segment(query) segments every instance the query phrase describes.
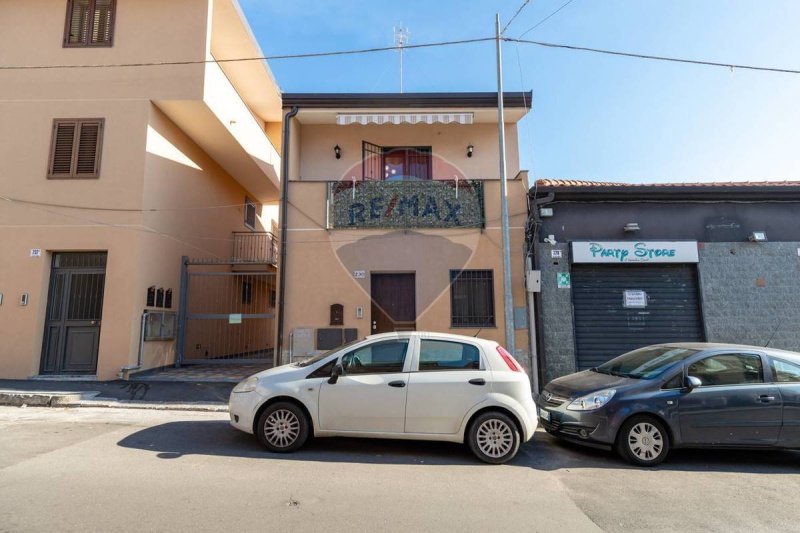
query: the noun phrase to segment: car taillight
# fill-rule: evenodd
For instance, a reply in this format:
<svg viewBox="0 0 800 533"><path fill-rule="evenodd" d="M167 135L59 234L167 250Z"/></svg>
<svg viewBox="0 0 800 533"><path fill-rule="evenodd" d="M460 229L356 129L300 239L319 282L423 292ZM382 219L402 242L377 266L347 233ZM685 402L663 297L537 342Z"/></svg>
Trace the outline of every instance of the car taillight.
<svg viewBox="0 0 800 533"><path fill-rule="evenodd" d="M510 353L504 348L498 344L497 349L499 354L511 371L518 372L522 372L521 368Z"/></svg>

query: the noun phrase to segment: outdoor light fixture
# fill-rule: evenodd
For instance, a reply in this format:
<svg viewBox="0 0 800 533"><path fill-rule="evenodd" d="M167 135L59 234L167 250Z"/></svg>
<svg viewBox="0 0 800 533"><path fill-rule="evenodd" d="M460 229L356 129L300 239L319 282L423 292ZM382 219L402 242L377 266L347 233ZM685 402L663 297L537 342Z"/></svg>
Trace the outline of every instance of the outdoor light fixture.
<svg viewBox="0 0 800 533"><path fill-rule="evenodd" d="M473 155L474 150L474 146L471 144L470 143L467 147L467 149L466 153L467 157L471 158Z"/></svg>
<svg viewBox="0 0 800 533"><path fill-rule="evenodd" d="M626 223L623 229L626 232L633 232L640 231L641 228L639 227L638 223L634 222Z"/></svg>
<svg viewBox="0 0 800 533"><path fill-rule="evenodd" d="M765 232L763 231L755 231L750 234L749 239L752 242L765 242L767 241L767 237Z"/></svg>
<svg viewBox="0 0 800 533"><path fill-rule="evenodd" d="M341 158L341 149L339 145L337 144L334 148L335 157L337 160Z"/></svg>

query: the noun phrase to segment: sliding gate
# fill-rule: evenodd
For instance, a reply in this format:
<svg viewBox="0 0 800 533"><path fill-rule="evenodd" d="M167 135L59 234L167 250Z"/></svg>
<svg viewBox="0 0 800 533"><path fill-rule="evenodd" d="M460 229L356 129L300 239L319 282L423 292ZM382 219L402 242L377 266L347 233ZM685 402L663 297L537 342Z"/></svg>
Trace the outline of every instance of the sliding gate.
<svg viewBox="0 0 800 533"><path fill-rule="evenodd" d="M276 276L275 271L236 271L233 264L185 261L183 265L177 346L178 355L176 364L243 363L260 363L271 364L273 360L275 328Z"/></svg>

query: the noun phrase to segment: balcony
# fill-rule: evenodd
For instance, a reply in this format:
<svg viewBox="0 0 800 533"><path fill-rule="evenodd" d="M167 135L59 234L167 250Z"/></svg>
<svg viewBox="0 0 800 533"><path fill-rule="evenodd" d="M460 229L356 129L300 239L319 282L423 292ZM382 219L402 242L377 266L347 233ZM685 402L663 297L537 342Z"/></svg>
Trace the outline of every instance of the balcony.
<svg viewBox="0 0 800 533"><path fill-rule="evenodd" d="M430 228L483 228L485 224L483 181L464 179L460 180L429 180L387 181L373 180L328 182L327 229Z"/></svg>
<svg viewBox="0 0 800 533"><path fill-rule="evenodd" d="M275 267L277 264L278 252L277 240L271 232L233 232L232 264L241 267Z"/></svg>

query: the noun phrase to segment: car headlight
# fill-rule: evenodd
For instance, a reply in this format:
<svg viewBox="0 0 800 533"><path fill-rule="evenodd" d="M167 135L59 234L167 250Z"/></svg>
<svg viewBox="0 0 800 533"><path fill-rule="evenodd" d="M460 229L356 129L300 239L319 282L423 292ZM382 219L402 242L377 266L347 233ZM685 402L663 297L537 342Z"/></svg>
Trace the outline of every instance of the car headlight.
<svg viewBox="0 0 800 533"><path fill-rule="evenodd" d="M595 392L578 398L571 402L567 407L568 410L582 411L586 411L598 409L608 403L615 393L615 389L608 389Z"/></svg>
<svg viewBox="0 0 800 533"><path fill-rule="evenodd" d="M233 392L238 393L251 392L255 390L258 383L258 377L252 376L240 382L234 387Z"/></svg>

